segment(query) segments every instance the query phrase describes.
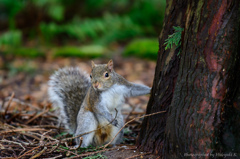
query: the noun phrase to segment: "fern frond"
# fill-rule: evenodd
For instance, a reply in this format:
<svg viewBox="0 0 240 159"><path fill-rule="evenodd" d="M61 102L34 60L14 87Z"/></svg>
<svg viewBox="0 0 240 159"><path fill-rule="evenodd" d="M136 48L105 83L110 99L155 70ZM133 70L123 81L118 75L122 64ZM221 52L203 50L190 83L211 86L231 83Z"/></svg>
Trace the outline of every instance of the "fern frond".
<svg viewBox="0 0 240 159"><path fill-rule="evenodd" d="M174 33L170 35L168 35L168 37L165 41L164 45L166 45L165 48L165 50L170 49L173 47L174 44L177 48L181 45L181 36L182 32L184 29L179 26L176 27L174 26L173 25Z"/></svg>

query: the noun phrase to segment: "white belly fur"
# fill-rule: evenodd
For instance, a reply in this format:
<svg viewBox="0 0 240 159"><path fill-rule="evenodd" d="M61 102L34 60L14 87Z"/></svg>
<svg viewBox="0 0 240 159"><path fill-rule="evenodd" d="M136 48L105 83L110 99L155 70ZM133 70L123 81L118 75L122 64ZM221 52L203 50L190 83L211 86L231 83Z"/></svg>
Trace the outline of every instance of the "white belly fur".
<svg viewBox="0 0 240 159"><path fill-rule="evenodd" d="M110 112L115 112L115 108L121 110L121 107L124 102L127 91L128 93L128 88L125 86L114 84L116 85L113 85L110 89L106 91L101 94L101 104L106 105Z"/></svg>
<svg viewBox="0 0 240 159"><path fill-rule="evenodd" d="M96 134L95 142L99 145L104 144L110 141L118 132L123 125L123 119L121 113L121 107L124 102L127 91L128 93L128 89L127 87L115 84L108 90L102 93L101 98L101 104L106 105L109 111L112 115L114 118L116 115L116 110L114 109L117 109L117 113L118 113L116 118L117 118L119 123L118 127L116 127L110 124L111 125L108 125L110 123L105 119L101 118L103 119L98 120L99 122L98 128L102 127L107 125L109 126L102 128L100 131L97 131ZM118 135L113 142L113 143L118 140L119 135ZM104 135L106 134L107 136L105 137Z"/></svg>

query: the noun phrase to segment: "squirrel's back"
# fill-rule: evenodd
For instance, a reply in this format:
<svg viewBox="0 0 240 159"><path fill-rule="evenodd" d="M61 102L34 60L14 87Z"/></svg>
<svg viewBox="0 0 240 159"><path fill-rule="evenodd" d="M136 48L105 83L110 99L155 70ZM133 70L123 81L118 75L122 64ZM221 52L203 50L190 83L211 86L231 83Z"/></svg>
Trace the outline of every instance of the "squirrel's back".
<svg viewBox="0 0 240 159"><path fill-rule="evenodd" d="M49 87L48 92L50 101L52 102L55 107L59 107L60 109L61 116L61 120L70 133L74 133L76 129L77 125L77 121L76 121L79 110L86 94L90 86L90 79L88 75L82 70L78 68L74 68L70 67L72 68L64 68L57 71L50 77L49 83Z"/></svg>

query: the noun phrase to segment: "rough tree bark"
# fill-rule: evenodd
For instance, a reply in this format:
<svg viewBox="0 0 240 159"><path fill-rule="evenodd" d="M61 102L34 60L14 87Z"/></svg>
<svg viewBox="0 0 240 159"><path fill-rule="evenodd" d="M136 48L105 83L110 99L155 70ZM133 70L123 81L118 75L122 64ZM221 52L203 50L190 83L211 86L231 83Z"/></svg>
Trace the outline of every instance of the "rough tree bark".
<svg viewBox="0 0 240 159"><path fill-rule="evenodd" d="M168 111L166 113L148 117L143 120L142 128L138 140L138 144L141 149L147 151L151 151L159 155L163 158L182 158L189 156L206 155L205 158L211 156L216 158L222 155L229 155L233 157L240 156L240 64L240 2L237 0L211 0L207 1L203 0L168 0L167 4L163 29L159 38L159 51L152 92L147 109L147 114L164 110ZM181 43L182 43L180 57L176 56L179 50L175 48L166 51L163 44L168 35L173 33L173 26L179 26L183 28Z"/></svg>

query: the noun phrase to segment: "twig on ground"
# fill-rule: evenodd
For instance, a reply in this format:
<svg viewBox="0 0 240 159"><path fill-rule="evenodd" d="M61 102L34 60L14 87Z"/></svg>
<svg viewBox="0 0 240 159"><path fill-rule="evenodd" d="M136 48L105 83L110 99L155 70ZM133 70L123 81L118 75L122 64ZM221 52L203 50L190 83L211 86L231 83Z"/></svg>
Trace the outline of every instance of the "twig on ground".
<svg viewBox="0 0 240 159"><path fill-rule="evenodd" d="M40 152L30 158L30 159L34 159L42 155L47 149L47 147L44 147Z"/></svg>
<svg viewBox="0 0 240 159"><path fill-rule="evenodd" d="M57 142L57 146L56 146L55 147L53 146L53 148L48 153L51 153L56 150L60 146L61 140L58 140L58 142ZM54 144L53 145L54 145Z"/></svg>
<svg viewBox="0 0 240 159"><path fill-rule="evenodd" d="M38 145L40 146L35 147L32 149L26 152L22 155L17 158L21 158L25 156L34 150L40 148L42 146Z"/></svg>
<svg viewBox="0 0 240 159"><path fill-rule="evenodd" d="M62 159L62 155L58 155L58 156L47 158L42 158L45 159L56 159L61 157Z"/></svg>
<svg viewBox="0 0 240 159"><path fill-rule="evenodd" d="M16 129L1 131L0 130L0 134L2 134L14 132L28 131L48 131L46 129L38 128L16 128Z"/></svg>
<svg viewBox="0 0 240 159"><path fill-rule="evenodd" d="M27 136L31 137L39 141L41 140L41 139L33 134L29 133L19 132L21 134L24 136L24 135ZM33 144L33 143L32 142L32 144Z"/></svg>
<svg viewBox="0 0 240 159"><path fill-rule="evenodd" d="M59 127L52 125L36 125L38 126L33 126L31 127L38 128L49 128L54 129L58 129L60 128ZM64 129L62 128L61 128L60 129Z"/></svg>
<svg viewBox="0 0 240 159"><path fill-rule="evenodd" d="M24 124L29 124L30 123L37 118L41 116L49 111L49 109L46 109L46 110L40 113L29 120Z"/></svg>
<svg viewBox="0 0 240 159"><path fill-rule="evenodd" d="M81 147L83 139L82 137L79 137L79 143L77 147L69 148L72 150L76 150Z"/></svg>
<svg viewBox="0 0 240 159"><path fill-rule="evenodd" d="M23 144L26 145L31 145L27 142L25 142L21 140L16 138L13 136L13 138L12 136L13 140L18 141Z"/></svg>
<svg viewBox="0 0 240 159"><path fill-rule="evenodd" d="M18 157L17 156L17 155L13 148L11 147L7 148L7 149L13 152L14 158Z"/></svg>
<svg viewBox="0 0 240 159"><path fill-rule="evenodd" d="M77 155L74 157L79 157L79 155L78 154L68 150L58 147L59 150L67 151L69 154Z"/></svg>
<svg viewBox="0 0 240 159"><path fill-rule="evenodd" d="M0 140L0 142L6 142L16 144L22 147L25 152L26 149L21 143L13 141L8 141L10 140L2 139L4 140Z"/></svg>
<svg viewBox="0 0 240 159"><path fill-rule="evenodd" d="M39 143L41 146L45 145L43 140L48 137L45 136L45 135L53 130L51 128L49 131L45 132L41 135L41 141L40 139Z"/></svg>
<svg viewBox="0 0 240 159"><path fill-rule="evenodd" d="M56 129L60 129L57 126L51 125L31 125L31 126L19 123L15 123L13 124L20 127L29 128L43 128ZM20 114L23 116L25 116L25 114ZM63 130L64 130L64 128L60 128ZM11 127L14 128L16 127ZM33 116L32 114L31 116Z"/></svg>
<svg viewBox="0 0 240 159"><path fill-rule="evenodd" d="M0 149L5 149L5 148L1 143L0 145Z"/></svg>
<svg viewBox="0 0 240 159"><path fill-rule="evenodd" d="M15 94L14 91L11 95L11 96L8 102L3 116L5 116L6 115L10 105L12 101Z"/></svg>

